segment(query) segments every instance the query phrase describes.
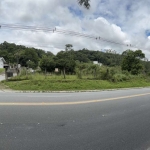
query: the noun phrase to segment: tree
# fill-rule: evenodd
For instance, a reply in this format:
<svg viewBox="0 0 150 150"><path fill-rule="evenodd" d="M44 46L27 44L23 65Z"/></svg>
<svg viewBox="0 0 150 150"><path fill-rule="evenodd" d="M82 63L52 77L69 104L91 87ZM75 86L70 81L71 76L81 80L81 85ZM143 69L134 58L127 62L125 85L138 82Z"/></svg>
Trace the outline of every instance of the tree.
<svg viewBox="0 0 150 150"><path fill-rule="evenodd" d="M68 51L61 51L57 53L56 58L56 67L58 67L63 73L65 79L66 76L66 72L73 73L74 71L75 66L75 62L72 55L72 50Z"/></svg>
<svg viewBox="0 0 150 150"><path fill-rule="evenodd" d="M87 9L91 8L90 7L90 5L89 1L91 0L78 0L79 4L82 5Z"/></svg>
<svg viewBox="0 0 150 150"><path fill-rule="evenodd" d="M53 72L55 69L56 64L53 58L54 57L45 56L41 59L40 63L40 67L42 71Z"/></svg>
<svg viewBox="0 0 150 150"><path fill-rule="evenodd" d="M87 56L87 55L79 51L76 51L75 54L75 60L78 60L80 62L89 62L90 61Z"/></svg>
<svg viewBox="0 0 150 150"><path fill-rule="evenodd" d="M146 74L150 75L150 61L143 61L143 64L145 69L144 70Z"/></svg>
<svg viewBox="0 0 150 150"><path fill-rule="evenodd" d="M37 66L36 65L34 62L29 60L28 62L27 60L27 67L29 68L36 69Z"/></svg>
<svg viewBox="0 0 150 150"><path fill-rule="evenodd" d="M73 44L66 44L65 46L67 47L65 48L66 52L71 50L73 46L71 45Z"/></svg>
<svg viewBox="0 0 150 150"><path fill-rule="evenodd" d="M131 51L133 50L127 50L122 53L123 57L122 65L121 66L122 70L128 70L126 71L131 72L131 74L135 75L140 73L143 69L143 65L141 60L144 58L145 58L145 54L143 54L141 50Z"/></svg>
<svg viewBox="0 0 150 150"><path fill-rule="evenodd" d="M26 47L22 45L17 45L13 43L9 43L5 41L5 42L0 44L0 57L4 57L7 62L11 64L15 64L18 63L22 65L20 66L27 66L27 61L30 60L36 65L37 68L37 66L39 61L44 55L53 56L54 56L51 52L47 52L47 54L44 50L32 48Z"/></svg>
<svg viewBox="0 0 150 150"><path fill-rule="evenodd" d="M59 69L63 71L64 79L66 78L66 69L68 66L69 65L69 61L66 59L60 59L56 62L58 63L56 64Z"/></svg>
<svg viewBox="0 0 150 150"><path fill-rule="evenodd" d="M82 79L83 73L83 72L87 67L88 69L88 64L86 63L82 63L78 61L76 61L76 74L79 79Z"/></svg>
<svg viewBox="0 0 150 150"><path fill-rule="evenodd" d="M23 66L27 67L27 63L29 60L33 62L34 62L35 66L37 67L38 66L39 58L37 54L34 49L35 48L30 48L22 50L18 53L17 51L17 55L19 55L19 64L20 62L21 66Z"/></svg>
<svg viewBox="0 0 150 150"><path fill-rule="evenodd" d="M57 53L56 58L56 65L63 73L65 79L66 77L66 72L68 72L72 74L74 72L75 66L74 54L74 50L72 49L73 45L69 44L66 44L65 47L65 51L61 51Z"/></svg>
<svg viewBox="0 0 150 150"><path fill-rule="evenodd" d="M89 68L90 71L91 69L91 73L92 73L94 78L96 79L98 74L100 71L100 66L96 64L91 64Z"/></svg>

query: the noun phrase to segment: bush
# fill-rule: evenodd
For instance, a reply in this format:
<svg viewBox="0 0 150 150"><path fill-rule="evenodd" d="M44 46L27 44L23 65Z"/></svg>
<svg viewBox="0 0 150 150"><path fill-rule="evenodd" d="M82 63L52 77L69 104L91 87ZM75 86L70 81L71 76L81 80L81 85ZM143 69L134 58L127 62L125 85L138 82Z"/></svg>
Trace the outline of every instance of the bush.
<svg viewBox="0 0 150 150"><path fill-rule="evenodd" d="M147 75L150 76L150 72L148 72Z"/></svg>
<svg viewBox="0 0 150 150"><path fill-rule="evenodd" d="M130 76L123 74L119 73L121 74L117 74L113 75L112 79L110 79L114 82L126 81L130 79Z"/></svg>
<svg viewBox="0 0 150 150"><path fill-rule="evenodd" d="M122 73L128 76L130 75L130 72L126 71L128 70L123 70Z"/></svg>
<svg viewBox="0 0 150 150"><path fill-rule="evenodd" d="M26 67L22 67L24 68L21 68L20 72L20 76L26 75L27 74L27 70Z"/></svg>
<svg viewBox="0 0 150 150"><path fill-rule="evenodd" d="M111 72L109 68L102 68L100 72L100 74L99 78L102 80L111 80L112 76L113 76L114 72L112 69Z"/></svg>

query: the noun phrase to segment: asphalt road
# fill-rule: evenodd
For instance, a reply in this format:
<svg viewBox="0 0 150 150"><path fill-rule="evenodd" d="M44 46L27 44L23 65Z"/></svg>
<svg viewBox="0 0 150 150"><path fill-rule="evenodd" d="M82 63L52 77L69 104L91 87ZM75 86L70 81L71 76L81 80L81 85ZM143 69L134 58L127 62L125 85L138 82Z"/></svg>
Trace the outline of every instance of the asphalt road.
<svg viewBox="0 0 150 150"><path fill-rule="evenodd" d="M76 93L37 93L6 93L2 91L0 93L0 150L149 150L150 144L150 88L145 88L143 89L122 90L98 92Z"/></svg>

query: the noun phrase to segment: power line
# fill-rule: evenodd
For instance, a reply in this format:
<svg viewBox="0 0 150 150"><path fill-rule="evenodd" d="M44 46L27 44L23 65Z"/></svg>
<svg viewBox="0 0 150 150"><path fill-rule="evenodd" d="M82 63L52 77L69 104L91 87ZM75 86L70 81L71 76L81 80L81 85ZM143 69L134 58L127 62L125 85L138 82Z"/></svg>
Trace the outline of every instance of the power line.
<svg viewBox="0 0 150 150"><path fill-rule="evenodd" d="M49 32L54 32L62 34L66 34L68 35L81 37L93 39L98 40L100 40L116 44L118 44L128 46L125 44L109 40L99 37L92 35L85 34L73 31L65 30L58 29L54 28L42 27L31 26L27 26L15 24L1 24L1 26L0 24L1 28L8 28L18 30L26 30L35 31L39 32L37 31L41 31L44 32L42 31Z"/></svg>
<svg viewBox="0 0 150 150"><path fill-rule="evenodd" d="M7 28L17 30L26 30L35 31L38 32L38 31L42 32L40 31L45 32L43 31L48 32L52 32L53 30L53 28L47 28L41 27L31 26L27 26L16 24L2 24L1 23L0 28Z"/></svg>
<svg viewBox="0 0 150 150"><path fill-rule="evenodd" d="M78 32L68 30L56 29L56 27L52 28L47 27L35 26L31 26L16 24L2 24L1 23L0 28L8 29L17 30L24 30L28 31L26 30L37 32L48 32L61 34L66 35L85 38L96 40L98 41L102 41L114 44L130 47L135 48L137 48L130 44L126 44L118 42L103 38L104 37L98 36L85 34Z"/></svg>

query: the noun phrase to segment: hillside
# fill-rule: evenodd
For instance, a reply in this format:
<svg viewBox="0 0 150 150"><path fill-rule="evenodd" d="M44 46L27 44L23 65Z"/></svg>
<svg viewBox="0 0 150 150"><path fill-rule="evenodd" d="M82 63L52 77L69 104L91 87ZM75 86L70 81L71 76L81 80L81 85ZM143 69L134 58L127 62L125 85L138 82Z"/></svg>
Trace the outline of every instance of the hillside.
<svg viewBox="0 0 150 150"><path fill-rule="evenodd" d="M0 44L0 57L4 57L7 62L13 64L19 63L20 64L23 66L27 67L28 65L28 61L32 62L32 67L33 65L35 69L39 64L40 60L44 57L52 57L56 60L60 58L61 53L63 53L63 51L60 52L56 55L55 55L49 51L47 52L43 50L34 48L27 47L22 45L17 45L13 43L9 43L5 41L5 42ZM97 61L105 65L110 66L116 66L120 65L122 60L122 56L118 54L105 53L100 51L96 51L92 50L84 49L76 51L74 51L73 49L69 52L68 53L74 61L84 62L86 63L92 61Z"/></svg>

